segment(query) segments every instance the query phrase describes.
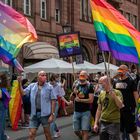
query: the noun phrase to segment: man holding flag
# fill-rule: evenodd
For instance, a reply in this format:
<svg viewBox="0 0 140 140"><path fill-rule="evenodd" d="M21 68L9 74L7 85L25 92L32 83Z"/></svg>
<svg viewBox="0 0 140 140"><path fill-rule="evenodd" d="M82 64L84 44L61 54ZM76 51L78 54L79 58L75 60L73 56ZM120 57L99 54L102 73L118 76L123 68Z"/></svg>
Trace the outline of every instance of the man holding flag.
<svg viewBox="0 0 140 140"><path fill-rule="evenodd" d="M50 132L50 124L53 120L55 115L55 103L57 98L53 90L53 87L48 83L46 83L47 77L46 73L44 71L40 71L39 73L38 71L38 81L34 83L31 83L27 88L23 89L21 83L21 77L18 77L19 82L20 84L20 88L23 96L24 95L30 95L31 108L31 112L29 126L29 140L34 140L36 136L36 133L40 125L41 124L42 124L44 131L46 139L47 140L52 140Z"/></svg>
<svg viewBox="0 0 140 140"><path fill-rule="evenodd" d="M118 60L134 63L138 64L140 61L140 48L139 50L140 44L140 32L136 30L134 26L130 23L125 18L123 15L108 3L104 0L90 0L91 9L93 17L94 25L94 26L96 33L98 44L102 52L106 51L111 53L114 58ZM134 122L135 119L133 114L134 108L137 102L138 96L138 95L135 88L134 89L134 84L130 81L126 75L127 71L126 72L127 66L124 65L119 67L121 70L121 67L123 72L119 75L120 77L120 82L122 83L123 87L119 87L120 83L116 83L116 88L121 90L124 98L124 104L126 107L123 108L126 110L130 110L126 113L128 114L129 113L130 120L131 122L130 123L127 117L127 123L123 117L123 126L126 130L127 132L132 133L133 139L138 140L138 134L137 136L136 126ZM131 102L130 98L134 104L132 106L126 103ZM129 95L126 95L127 90ZM124 112L122 113L126 116ZM129 97L126 99L126 96ZM108 71L107 69L106 67L106 71ZM125 126L128 125L128 127ZM126 102L125 99L127 100Z"/></svg>

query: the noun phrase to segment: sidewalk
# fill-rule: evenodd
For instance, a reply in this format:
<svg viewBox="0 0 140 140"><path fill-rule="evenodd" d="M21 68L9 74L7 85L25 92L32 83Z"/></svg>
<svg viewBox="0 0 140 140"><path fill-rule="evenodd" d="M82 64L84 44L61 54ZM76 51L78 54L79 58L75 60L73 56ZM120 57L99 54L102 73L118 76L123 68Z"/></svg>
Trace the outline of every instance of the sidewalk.
<svg viewBox="0 0 140 140"><path fill-rule="evenodd" d="M6 128L6 133L10 138L10 140L27 140L29 135L28 133L28 129L27 128L23 129L20 128L19 130L15 131L11 130L11 128ZM72 125L72 116L66 116L68 117L63 117L57 118L57 121L56 121L59 128L61 129L67 127L67 126ZM37 132L37 135L40 135L44 133L43 130L42 126L40 126Z"/></svg>

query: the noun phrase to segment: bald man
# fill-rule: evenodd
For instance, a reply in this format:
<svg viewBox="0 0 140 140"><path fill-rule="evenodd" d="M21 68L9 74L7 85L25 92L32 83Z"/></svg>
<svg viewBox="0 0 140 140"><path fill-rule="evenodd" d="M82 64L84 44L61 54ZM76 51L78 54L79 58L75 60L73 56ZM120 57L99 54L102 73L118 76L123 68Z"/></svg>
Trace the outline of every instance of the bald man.
<svg viewBox="0 0 140 140"><path fill-rule="evenodd" d="M25 94L30 94L31 108L31 117L29 125L29 140L35 140L36 133L38 128L41 123L43 127L46 139L47 140L52 140L50 132L50 123L53 121L54 117L56 95L53 92L53 88L50 84L46 83L47 77L45 72L44 71L40 71L38 74L37 82L35 83L30 84L28 87L23 90L21 86L21 90L24 95ZM21 84L21 82L20 78L18 78L20 82Z"/></svg>
<svg viewBox="0 0 140 140"><path fill-rule="evenodd" d="M110 81L107 76L104 76L99 79L99 84L101 84L103 88L103 89L100 94L98 100L98 106L95 119L94 128L93 128L95 132L98 132L99 126L99 119L100 121L100 140L120 140L120 110L123 106L123 101L121 92L117 90L112 89L112 87Z"/></svg>
<svg viewBox="0 0 140 140"><path fill-rule="evenodd" d="M118 79L114 84L114 88L120 90L122 93L124 101L124 107L125 108L121 109L121 132L123 133L122 138L124 139L129 136L125 135L124 134L132 134L134 140L138 140L137 127L136 128L135 117L135 110L136 106L139 96L137 90L137 86L133 80L129 77L127 76L128 68L126 65L120 65L119 69L118 70ZM129 139L128 137L127 140Z"/></svg>

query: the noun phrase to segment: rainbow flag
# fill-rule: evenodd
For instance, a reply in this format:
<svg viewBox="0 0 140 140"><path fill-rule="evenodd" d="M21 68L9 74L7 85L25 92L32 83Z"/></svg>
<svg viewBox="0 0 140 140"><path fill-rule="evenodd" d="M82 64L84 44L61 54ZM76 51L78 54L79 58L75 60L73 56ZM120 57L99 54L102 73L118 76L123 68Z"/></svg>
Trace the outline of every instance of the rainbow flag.
<svg viewBox="0 0 140 140"><path fill-rule="evenodd" d="M90 3L93 17L94 23L94 25L99 46L102 51L107 51L111 52L114 57L119 60L131 62L135 63L139 63L140 57L140 33L118 12L120 11L118 11L105 1L103 0L90 0Z"/></svg>
<svg viewBox="0 0 140 140"><path fill-rule="evenodd" d="M9 6L4 4L1 1L0 3L0 59L2 59L4 63L11 65L15 67L20 71L24 71L23 70L21 66L16 59L17 56L23 44L27 42L32 42L36 40L37 38L36 32L34 28L28 20L28 19L19 13L17 12Z"/></svg>
<svg viewBox="0 0 140 140"><path fill-rule="evenodd" d="M10 119L12 127L13 130L17 130L18 126L18 123L21 117L22 109L22 96L20 91L19 84L18 80L14 80L12 84L11 97L11 99L9 103L9 111Z"/></svg>

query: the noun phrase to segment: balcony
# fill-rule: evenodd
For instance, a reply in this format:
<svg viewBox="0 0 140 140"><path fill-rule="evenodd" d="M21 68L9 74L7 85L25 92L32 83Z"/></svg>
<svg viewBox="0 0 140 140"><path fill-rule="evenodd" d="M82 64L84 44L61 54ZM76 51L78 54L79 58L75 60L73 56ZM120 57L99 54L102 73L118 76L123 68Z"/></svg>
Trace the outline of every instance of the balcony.
<svg viewBox="0 0 140 140"><path fill-rule="evenodd" d="M123 2L125 0L107 0L107 2L108 2L116 8L120 8L120 6Z"/></svg>

